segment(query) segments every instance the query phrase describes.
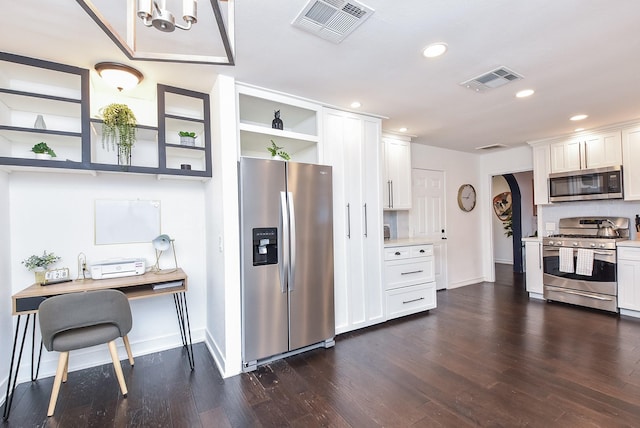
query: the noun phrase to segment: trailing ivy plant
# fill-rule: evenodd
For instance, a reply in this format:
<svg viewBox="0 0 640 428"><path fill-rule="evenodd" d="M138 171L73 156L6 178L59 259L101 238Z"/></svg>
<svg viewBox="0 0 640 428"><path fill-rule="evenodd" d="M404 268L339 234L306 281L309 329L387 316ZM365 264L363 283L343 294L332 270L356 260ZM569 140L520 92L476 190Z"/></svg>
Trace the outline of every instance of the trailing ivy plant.
<svg viewBox="0 0 640 428"><path fill-rule="evenodd" d="M125 104L112 103L100 110L103 122L102 137L102 147L108 151L111 148L118 151L127 160L136 141L136 117L130 108Z"/></svg>

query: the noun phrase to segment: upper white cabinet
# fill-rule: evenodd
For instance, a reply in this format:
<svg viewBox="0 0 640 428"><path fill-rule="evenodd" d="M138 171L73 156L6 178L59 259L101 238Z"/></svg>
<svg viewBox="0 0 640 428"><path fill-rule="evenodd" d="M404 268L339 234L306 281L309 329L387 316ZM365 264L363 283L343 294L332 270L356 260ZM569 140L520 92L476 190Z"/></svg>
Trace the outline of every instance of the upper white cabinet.
<svg viewBox="0 0 640 428"><path fill-rule="evenodd" d="M381 120L377 118L325 108L323 116L323 134L326 141L324 148L324 162L333 167L334 250L335 260L335 301L336 333L342 333L385 321L382 261L383 236L382 217L382 192L380 186L381 163L380 154Z"/></svg>
<svg viewBox="0 0 640 428"><path fill-rule="evenodd" d="M411 207L411 153L410 140L399 137L391 137L385 136L382 143L383 165L383 202L385 210L409 210Z"/></svg>
<svg viewBox="0 0 640 428"><path fill-rule="evenodd" d="M267 149L271 144L271 140L284 151L288 153L293 161L311 163L321 163L320 132L320 116L321 106L311 102L286 95L242 84L236 85L238 100L239 140L241 156L267 158L272 157ZM281 128L273 123L276 111L279 111L279 118L281 122Z"/></svg>
<svg viewBox="0 0 640 428"><path fill-rule="evenodd" d="M551 166L551 172L554 173L612 166L618 166L622 164L622 154L621 135L619 131L613 131L606 133L582 136L565 141L558 142L550 144Z"/></svg>
<svg viewBox="0 0 640 428"><path fill-rule="evenodd" d="M550 170L550 149L549 145L539 145L533 147L533 157L534 193L534 203L537 205L545 205L550 203L549 198L548 177Z"/></svg>
<svg viewBox="0 0 640 428"><path fill-rule="evenodd" d="M622 130L622 136L623 158L624 159L623 168L624 200L640 200L640 168L637 166L640 165L640 125L628 128Z"/></svg>

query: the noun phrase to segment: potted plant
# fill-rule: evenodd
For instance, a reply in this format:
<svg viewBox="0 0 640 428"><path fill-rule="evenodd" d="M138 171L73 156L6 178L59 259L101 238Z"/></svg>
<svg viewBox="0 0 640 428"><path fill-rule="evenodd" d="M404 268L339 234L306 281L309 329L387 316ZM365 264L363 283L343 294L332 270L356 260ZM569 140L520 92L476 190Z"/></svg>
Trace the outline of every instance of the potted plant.
<svg viewBox="0 0 640 428"><path fill-rule="evenodd" d="M50 159L56 156L55 152L44 142L41 142L36 144L32 147L31 151L35 153L36 159Z"/></svg>
<svg viewBox="0 0 640 428"><path fill-rule="evenodd" d="M60 260L60 257L55 255L53 252L49 253L45 250L41 256L33 255L22 261L22 265L23 263L27 269L34 272L35 276L36 283L41 284L45 282L45 272L48 267L53 264Z"/></svg>
<svg viewBox="0 0 640 428"><path fill-rule="evenodd" d="M271 154L273 159L289 161L290 159L290 155L282 149L283 149L283 147L277 146L275 142L273 140L269 140L271 141L271 146L266 148Z"/></svg>
<svg viewBox="0 0 640 428"><path fill-rule="evenodd" d="M136 117L130 108L125 104L112 103L101 109L101 116L103 121L102 136L102 147L108 151L110 148L117 149L118 157L118 164L123 165L130 165L131 161L131 151L136 141Z"/></svg>
<svg viewBox="0 0 640 428"><path fill-rule="evenodd" d="M180 144L182 145L191 146L195 146L195 142L196 134L195 132L181 131L179 131L180 140Z"/></svg>

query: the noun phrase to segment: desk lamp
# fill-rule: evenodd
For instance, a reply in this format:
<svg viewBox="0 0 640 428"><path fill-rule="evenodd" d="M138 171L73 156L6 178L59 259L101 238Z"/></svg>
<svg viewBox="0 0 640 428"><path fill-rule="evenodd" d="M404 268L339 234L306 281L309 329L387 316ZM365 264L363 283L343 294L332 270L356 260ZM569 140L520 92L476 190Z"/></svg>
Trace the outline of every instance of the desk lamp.
<svg viewBox="0 0 640 428"><path fill-rule="evenodd" d="M178 267L177 263L177 259L175 250L174 239L171 239L167 234L161 234L152 241L156 254L156 262L153 268L153 271L158 272L160 271L159 260L163 252L167 251L171 246L173 253L174 257L175 269L170 272L176 271Z"/></svg>

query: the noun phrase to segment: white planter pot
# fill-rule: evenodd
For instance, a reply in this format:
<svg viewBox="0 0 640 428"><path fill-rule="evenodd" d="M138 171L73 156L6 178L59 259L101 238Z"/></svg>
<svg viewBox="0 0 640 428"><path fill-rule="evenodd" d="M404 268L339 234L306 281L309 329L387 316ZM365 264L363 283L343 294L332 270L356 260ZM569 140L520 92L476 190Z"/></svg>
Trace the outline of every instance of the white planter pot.
<svg viewBox="0 0 640 428"><path fill-rule="evenodd" d="M180 139L180 143L181 145L190 146L192 147L195 146L195 137L183 136L181 136Z"/></svg>
<svg viewBox="0 0 640 428"><path fill-rule="evenodd" d="M52 156L46 153L35 153L35 158L38 159L44 160L48 160L52 159Z"/></svg>

